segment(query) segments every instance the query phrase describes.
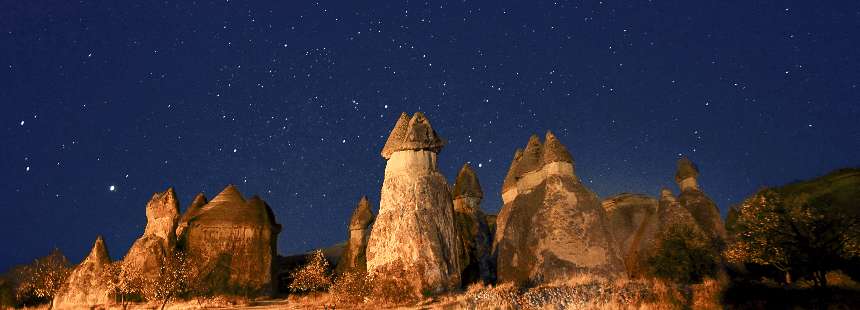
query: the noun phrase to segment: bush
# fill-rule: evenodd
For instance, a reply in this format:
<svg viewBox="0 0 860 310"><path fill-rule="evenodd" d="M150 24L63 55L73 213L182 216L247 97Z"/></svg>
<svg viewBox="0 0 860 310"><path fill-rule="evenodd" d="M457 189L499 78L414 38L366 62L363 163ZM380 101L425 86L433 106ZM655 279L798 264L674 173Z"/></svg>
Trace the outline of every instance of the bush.
<svg viewBox="0 0 860 310"><path fill-rule="evenodd" d="M289 287L291 291L298 293L327 290L331 284L330 271L329 264L321 250L314 250L309 256L309 263L291 273L292 281Z"/></svg>
<svg viewBox="0 0 860 310"><path fill-rule="evenodd" d="M356 304L365 302L372 292L372 286L366 272L356 271L347 271L336 277L328 291L332 296L335 302L342 304Z"/></svg>
<svg viewBox="0 0 860 310"><path fill-rule="evenodd" d="M705 277L715 277L719 269L719 256L708 239L687 226L677 226L670 229L662 240L654 256L648 258L649 272L652 276L682 284L700 283Z"/></svg>

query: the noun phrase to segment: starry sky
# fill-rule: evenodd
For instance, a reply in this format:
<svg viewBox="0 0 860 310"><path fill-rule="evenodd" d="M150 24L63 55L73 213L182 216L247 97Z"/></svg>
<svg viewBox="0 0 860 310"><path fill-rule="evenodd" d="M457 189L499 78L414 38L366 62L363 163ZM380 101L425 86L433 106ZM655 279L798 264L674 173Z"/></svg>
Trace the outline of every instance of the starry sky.
<svg viewBox="0 0 860 310"><path fill-rule="evenodd" d="M661 186L675 188L673 177L678 156L689 156L701 168L700 184L723 211L759 188L819 176L837 168L860 165L860 1L302 1L11 1L0 3L0 171L4 178L0 185L0 269L41 256L58 246L74 263L83 258L98 233L104 235L113 259L120 258L144 229L146 203L153 193L175 186L184 209L198 191L212 197L228 184L235 183L248 198L256 193L269 203L284 227L277 246L284 255L345 241L348 217L362 194L378 204L385 163L379 153L400 112L424 111L438 133L449 142L438 158L441 171L452 181L463 162L472 163L487 194L482 207L493 214L501 208L500 187L515 149L524 146L531 134L553 130L574 156L579 177L602 198L625 191L657 195Z"/></svg>

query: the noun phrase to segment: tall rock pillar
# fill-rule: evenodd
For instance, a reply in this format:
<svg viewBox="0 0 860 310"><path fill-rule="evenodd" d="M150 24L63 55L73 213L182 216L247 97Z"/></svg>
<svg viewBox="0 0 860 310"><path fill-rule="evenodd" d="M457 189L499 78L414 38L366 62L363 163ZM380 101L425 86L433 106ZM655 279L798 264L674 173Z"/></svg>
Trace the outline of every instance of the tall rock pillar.
<svg viewBox="0 0 860 310"><path fill-rule="evenodd" d="M464 284L481 281L488 282L493 282L495 272L490 254L492 238L485 214L480 208L480 204L483 197L483 193L476 174L469 164L464 164L457 177L453 191L454 217L458 233L463 243L464 251L463 262L464 270L462 275Z"/></svg>
<svg viewBox="0 0 860 310"><path fill-rule="evenodd" d="M411 117L405 113L401 114L382 151L382 156L387 159L384 181L381 191L380 210L371 232L367 247L367 268L369 273L379 278L397 276L411 283L416 294L427 292L439 292L458 287L461 283L461 267L462 244L454 224L452 200L445 177L437 169L437 154L445 143L436 133L423 113L417 112Z"/></svg>
<svg viewBox="0 0 860 310"><path fill-rule="evenodd" d="M681 191L678 199L681 205L688 210L702 230L713 240L719 245L726 239L726 232L717 206L698 186L697 179L699 172L695 164L686 157L679 160L677 164L677 171L675 175L675 180Z"/></svg>
<svg viewBox="0 0 860 310"><path fill-rule="evenodd" d="M349 234L345 251L338 261L335 273L340 274L349 271L353 271L366 272L366 247L370 233L370 229L374 219L368 198L362 197L352 215L348 226Z"/></svg>

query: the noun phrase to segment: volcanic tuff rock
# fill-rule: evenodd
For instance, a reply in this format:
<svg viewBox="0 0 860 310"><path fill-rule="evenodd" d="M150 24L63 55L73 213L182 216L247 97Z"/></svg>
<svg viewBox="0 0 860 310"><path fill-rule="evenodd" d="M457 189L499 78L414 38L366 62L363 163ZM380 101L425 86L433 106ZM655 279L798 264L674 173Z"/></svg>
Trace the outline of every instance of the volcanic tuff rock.
<svg viewBox="0 0 860 310"><path fill-rule="evenodd" d="M203 206L207 204L207 199L203 193L198 193L193 200L180 219L176 232L176 237L177 235L179 245L184 248L184 233L190 219L199 214Z"/></svg>
<svg viewBox="0 0 860 310"><path fill-rule="evenodd" d="M469 164L464 164L457 176L453 192L454 218L460 238L463 243L464 251L463 262L464 270L462 276L464 284L477 282L481 280L488 283L493 281L495 271L493 267L494 263L490 255L492 239L486 216L480 208L480 204L483 194L476 174Z"/></svg>
<svg viewBox="0 0 860 310"><path fill-rule="evenodd" d="M164 258L175 250L176 242L176 230L179 217L179 204L173 188L168 188L165 192L155 193L146 206L147 223L143 235L135 241L124 258L124 268L132 268L134 273L138 273L145 277L154 277L160 272Z"/></svg>
<svg viewBox="0 0 860 310"><path fill-rule="evenodd" d="M702 192L697 183L698 169L688 158L684 157L679 160L675 179L681 190L679 197L680 204L687 209L707 236L717 244L722 243L726 237L726 232L717 206L709 197Z"/></svg>
<svg viewBox="0 0 860 310"><path fill-rule="evenodd" d="M658 200L648 195L624 193L603 200L601 204L607 215L612 232L616 242L616 246L623 261L626 272L631 277L637 277L643 274L643 267L646 262L643 254L647 252L654 247L655 237L659 225L657 213Z"/></svg>
<svg viewBox="0 0 860 310"><path fill-rule="evenodd" d="M95 306L100 305L104 306L112 302L112 297L109 293L109 289L102 279L102 275L105 269L111 262L103 238L98 236L89 254L80 264L76 266L67 279L63 286L54 298L54 307L57 309L91 309Z"/></svg>
<svg viewBox="0 0 860 310"><path fill-rule="evenodd" d="M370 235L370 229L374 219L368 198L364 195L361 199L352 214L348 228L349 234L346 247L337 264L336 271L338 274L349 271L366 271L366 250L368 239Z"/></svg>
<svg viewBox="0 0 860 310"><path fill-rule="evenodd" d="M209 285L210 291L224 293L240 293L253 295L270 293L273 289L273 259L276 254L277 235L282 227L276 223L271 209L263 200L256 196L246 201L235 186L229 185L209 202L198 209L189 208L188 212L196 211L196 215L190 214L187 223L184 244L185 250L199 270L198 278Z"/></svg>
<svg viewBox="0 0 860 310"><path fill-rule="evenodd" d="M417 112L411 118L404 113L397 122L382 151L382 156L387 159L384 181L381 191L380 208L367 245L367 268L369 273L383 278L392 275L403 275L406 280L411 282L416 295L426 292L438 292L460 286L462 244L454 224L452 200L445 177L439 172L436 161L437 155L444 143L421 112Z"/></svg>
<svg viewBox="0 0 860 310"><path fill-rule="evenodd" d="M516 151L502 194L504 205L498 216L493 252L497 259L497 273L499 282L541 282L565 278L578 273L590 273L602 275L612 275L620 271L622 264L618 256L605 213L596 195L584 186L575 175L573 161L566 149L551 132L547 132L544 146L536 135L531 137L524 151Z"/></svg>

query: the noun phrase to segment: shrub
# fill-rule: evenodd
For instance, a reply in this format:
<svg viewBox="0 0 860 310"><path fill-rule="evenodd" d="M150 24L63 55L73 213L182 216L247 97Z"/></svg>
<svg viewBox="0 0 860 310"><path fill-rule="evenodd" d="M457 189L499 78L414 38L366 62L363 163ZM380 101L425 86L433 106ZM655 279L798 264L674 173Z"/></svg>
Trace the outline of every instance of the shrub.
<svg viewBox="0 0 860 310"><path fill-rule="evenodd" d="M331 285L330 270L329 264L321 250L314 250L309 256L309 262L302 267L291 273L292 281L288 288L294 292L299 293L326 290Z"/></svg>
<svg viewBox="0 0 860 310"><path fill-rule="evenodd" d="M687 226L677 226L671 228L663 238L654 256L648 259L649 273L655 277L683 284L699 283L706 277L714 277L719 269L719 256L706 237L696 233L693 229Z"/></svg>
<svg viewBox="0 0 860 310"><path fill-rule="evenodd" d="M366 272L356 271L347 271L337 276L329 289L329 291L336 303L343 304L355 304L365 302L372 292L372 286Z"/></svg>

